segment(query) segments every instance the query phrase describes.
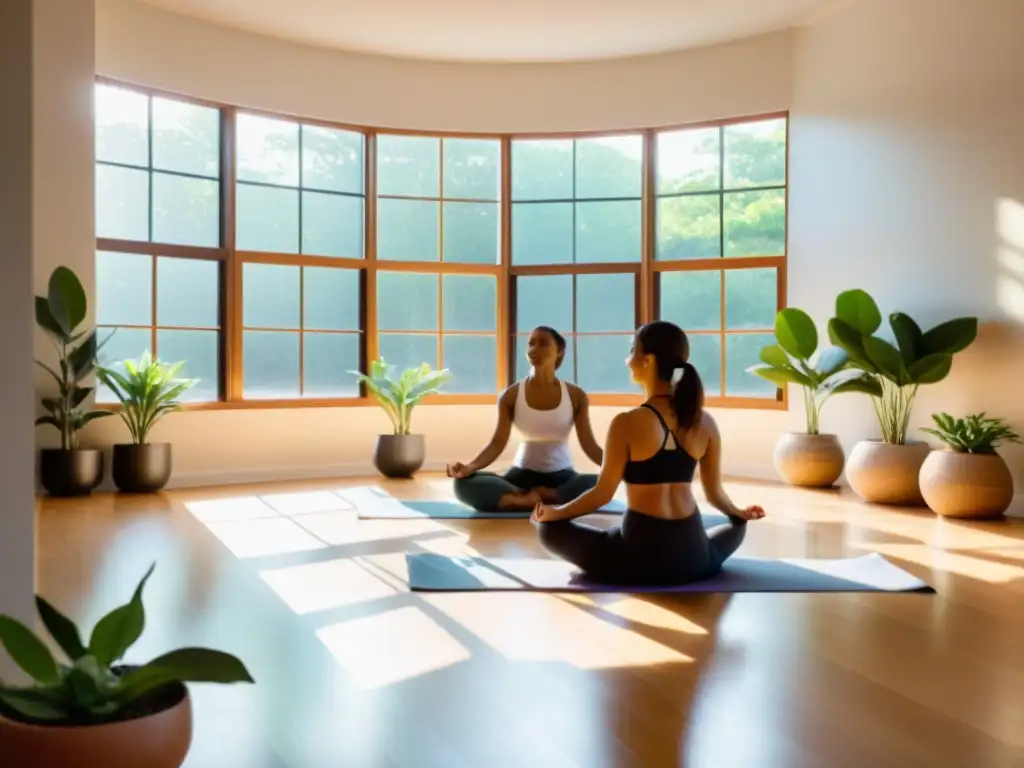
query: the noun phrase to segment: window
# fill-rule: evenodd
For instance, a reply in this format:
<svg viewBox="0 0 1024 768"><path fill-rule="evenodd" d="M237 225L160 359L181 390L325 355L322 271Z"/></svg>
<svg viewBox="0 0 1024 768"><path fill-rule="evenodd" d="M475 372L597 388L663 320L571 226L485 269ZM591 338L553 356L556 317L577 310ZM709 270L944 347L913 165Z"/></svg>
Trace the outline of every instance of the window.
<svg viewBox="0 0 1024 768"><path fill-rule="evenodd" d="M96 319L103 345L99 361L112 365L126 359L137 359L146 351L163 360L184 363L179 375L200 380L185 396L191 401L218 400L221 395L221 198L221 114L217 108L152 95L101 83L95 90L96 140L96 225L98 244L96 259ZM100 403L113 400L113 394L101 386L96 394Z"/></svg>
<svg viewBox="0 0 1024 768"><path fill-rule="evenodd" d="M511 270L515 283L515 369L518 377L526 374L525 341L531 329L542 324L557 328L570 344L560 374L594 393L635 393L624 364L638 319L638 293L643 237L642 191L644 140L641 134L583 139L521 140L512 141L512 217Z"/></svg>
<svg viewBox="0 0 1024 768"><path fill-rule="evenodd" d="M498 390L498 287L501 253L501 141L494 139L414 136L381 134L377 138L376 297L379 356L400 369L426 363L436 368L448 368L455 376L444 390L459 395L492 394Z"/></svg>
<svg viewBox="0 0 1024 768"><path fill-rule="evenodd" d="M773 337L774 316L784 302L787 230L787 115L762 116L689 127L598 136L431 135L329 124L178 97L104 81L96 85L96 320L104 343L100 361L112 365L148 350L161 360L183 363L183 375L201 380L187 398L208 407L368 404L367 394L353 374L378 356L400 369L425 363L454 373L438 402L491 403L498 391L528 372L525 343L533 327L550 324L565 335L569 347L559 374L589 391L595 404L627 405L639 401L625 365L635 327L660 316L684 327L711 406L784 407L784 393L746 371ZM97 399L109 403L113 394L100 387Z"/></svg>
<svg viewBox="0 0 1024 768"><path fill-rule="evenodd" d="M759 350L773 339L774 317L783 300L786 236L787 124L785 117L657 133L655 153L656 214L655 263L659 317L676 323L686 330L691 340L691 359L703 379L708 396L722 401L781 400L781 392L769 383L745 372L748 367L758 362Z"/></svg>

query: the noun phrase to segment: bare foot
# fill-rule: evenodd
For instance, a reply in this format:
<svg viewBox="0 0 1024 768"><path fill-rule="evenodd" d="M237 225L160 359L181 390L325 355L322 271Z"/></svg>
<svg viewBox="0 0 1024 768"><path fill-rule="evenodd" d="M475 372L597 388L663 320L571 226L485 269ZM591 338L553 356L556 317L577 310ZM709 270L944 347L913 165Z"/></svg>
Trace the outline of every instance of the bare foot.
<svg viewBox="0 0 1024 768"><path fill-rule="evenodd" d="M558 501L558 493L556 488L538 487L533 489L533 492L537 493L539 498L543 503L548 504L554 503Z"/></svg>
<svg viewBox="0 0 1024 768"><path fill-rule="evenodd" d="M519 493L512 493L504 495L499 501L499 509L504 510L532 510L539 503L541 503L541 496L535 491L532 490Z"/></svg>

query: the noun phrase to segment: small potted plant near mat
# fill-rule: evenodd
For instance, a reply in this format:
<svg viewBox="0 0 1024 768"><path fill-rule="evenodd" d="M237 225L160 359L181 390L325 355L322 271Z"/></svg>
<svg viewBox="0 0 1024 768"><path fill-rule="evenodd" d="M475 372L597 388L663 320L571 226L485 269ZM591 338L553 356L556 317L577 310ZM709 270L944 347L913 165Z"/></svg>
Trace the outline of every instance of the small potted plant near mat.
<svg viewBox="0 0 1024 768"><path fill-rule="evenodd" d="M369 375L350 370L365 386L370 395L379 403L392 422L393 434L379 434L374 454L374 465L381 474L389 478L411 478L423 465L425 458L425 443L423 434L411 434L411 417L414 407L424 398L439 391L452 377L447 369L435 371L427 364L405 370L397 379L392 376L393 366L387 364L383 357L371 362Z"/></svg>
<svg viewBox="0 0 1024 768"><path fill-rule="evenodd" d="M818 349L819 337L815 324L808 314L798 308L785 308L776 315L774 329L777 343L764 347L760 353L761 363L747 370L781 387L793 384L800 386L803 392L805 416L805 431L784 433L777 442L774 453L774 464L778 473L790 484L805 487L831 487L843 472L845 455L836 435L820 432L820 416L823 405L832 395L854 391L863 392L870 388L861 371L848 369L849 358L844 350L836 346Z"/></svg>
<svg viewBox="0 0 1024 768"><path fill-rule="evenodd" d="M939 382L948 376L954 355L969 346L977 336L978 318L965 317L947 321L925 332L906 313L894 312L888 318L895 344L875 335L881 324L881 314L873 298L863 290L855 289L840 294L836 301L836 316L829 321L828 330L831 341L846 351L852 366L864 371L882 434L882 440L862 441L855 446L847 462L846 476L854 491L868 502L918 506L924 502L919 485L919 472L931 448L925 442L907 441L909 421L917 391L921 386Z"/></svg>
<svg viewBox="0 0 1024 768"><path fill-rule="evenodd" d="M935 427L921 429L945 444L946 450L931 451L920 469L920 488L927 506L941 516L955 518L984 518L1001 516L1012 503L1014 492L1012 476L1005 462L996 450L1002 443L1020 443L1020 437L1003 419L989 418L984 412L956 419L945 412L932 415Z"/></svg>
<svg viewBox="0 0 1024 768"><path fill-rule="evenodd" d="M198 381L194 379L180 379L176 377L184 363L167 363L153 359L147 350L138 361L126 360L119 365L124 369L123 374L113 367L97 366L97 376L114 394L121 403L119 414L128 428L132 440L131 444L116 444L113 448L112 476L116 486L122 491L134 493L147 493L162 489L170 479L172 468L172 451L170 443L150 443L147 438L152 427L168 414L180 410L180 397Z"/></svg>
<svg viewBox="0 0 1024 768"><path fill-rule="evenodd" d="M35 296L35 315L37 324L54 344L58 360L56 369L37 359L37 364L50 375L56 384L56 395L42 398L41 403L46 414L36 419L36 425L51 425L60 432L60 448L42 448L40 456L40 482L51 496L75 496L88 494L99 485L103 476L103 454L99 449L82 448L79 443L79 433L90 421L111 415L109 411L87 409L82 406L94 389L82 384L94 369L98 346L95 329L79 329L87 314L87 302L84 290L77 276L72 270L62 266L55 269L49 279L47 296Z"/></svg>
<svg viewBox="0 0 1024 768"><path fill-rule="evenodd" d="M10 657L35 683L19 687L0 682L0 757L6 765L22 768L56 768L61 765L82 768L179 768L184 762L193 736L190 698L185 683L253 683L253 679L242 662L229 654L205 648L185 648L169 652L139 667L121 663L121 659L142 634L145 623L142 591L154 569L152 565L137 587L130 601L110 612L96 624L86 645L74 623L41 597L35 598L40 619L56 645L67 655L68 663L58 662L47 645L27 627L8 616L0 615L0 641Z"/></svg>

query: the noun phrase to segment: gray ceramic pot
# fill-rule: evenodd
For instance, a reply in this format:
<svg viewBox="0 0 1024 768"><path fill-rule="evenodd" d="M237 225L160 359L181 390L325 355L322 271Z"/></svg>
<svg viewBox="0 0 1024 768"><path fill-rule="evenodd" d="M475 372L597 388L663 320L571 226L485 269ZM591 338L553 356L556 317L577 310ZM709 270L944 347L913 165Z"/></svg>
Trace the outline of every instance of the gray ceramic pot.
<svg viewBox="0 0 1024 768"><path fill-rule="evenodd" d="M147 443L142 445L132 444L119 444L114 446L113 451L112 477L119 490L130 493L150 493L162 489L170 479L172 468L172 452L170 443Z"/></svg>
<svg viewBox="0 0 1024 768"><path fill-rule="evenodd" d="M49 495L56 497L69 497L87 495L99 485L103 476L103 453L97 449L41 449L40 454L40 482Z"/></svg>
<svg viewBox="0 0 1024 768"><path fill-rule="evenodd" d="M389 478L411 478L423 465L425 458L425 441L423 435L399 435L391 434L378 436L374 457L374 465L381 474Z"/></svg>

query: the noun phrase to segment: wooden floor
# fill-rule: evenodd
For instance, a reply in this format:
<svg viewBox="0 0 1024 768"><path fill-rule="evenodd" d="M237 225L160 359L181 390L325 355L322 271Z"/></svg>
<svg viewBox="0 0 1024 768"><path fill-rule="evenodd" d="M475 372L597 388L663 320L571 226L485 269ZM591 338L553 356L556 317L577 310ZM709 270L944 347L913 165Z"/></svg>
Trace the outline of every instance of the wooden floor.
<svg viewBox="0 0 1024 768"><path fill-rule="evenodd" d="M39 514L40 592L90 626L102 612L126 600L150 562L158 562L147 592L148 627L129 659L141 661L179 644L209 644L243 656L258 682L257 687L195 688L196 738L187 766L194 768L342 768L400 766L431 768L779 767L999 768L1024 765L1024 521L957 525L927 512L873 509L840 492L815 493L758 484L729 483L737 503L762 503L770 516L751 527L742 555L836 557L876 551L934 585L938 594L763 594L660 597L410 593L402 580L404 552L515 554L538 551L528 521L358 521L333 490L377 480L343 481L189 490L132 499L100 494L84 501L43 500ZM393 495L414 498L447 496L445 479L429 477L385 486Z"/></svg>

